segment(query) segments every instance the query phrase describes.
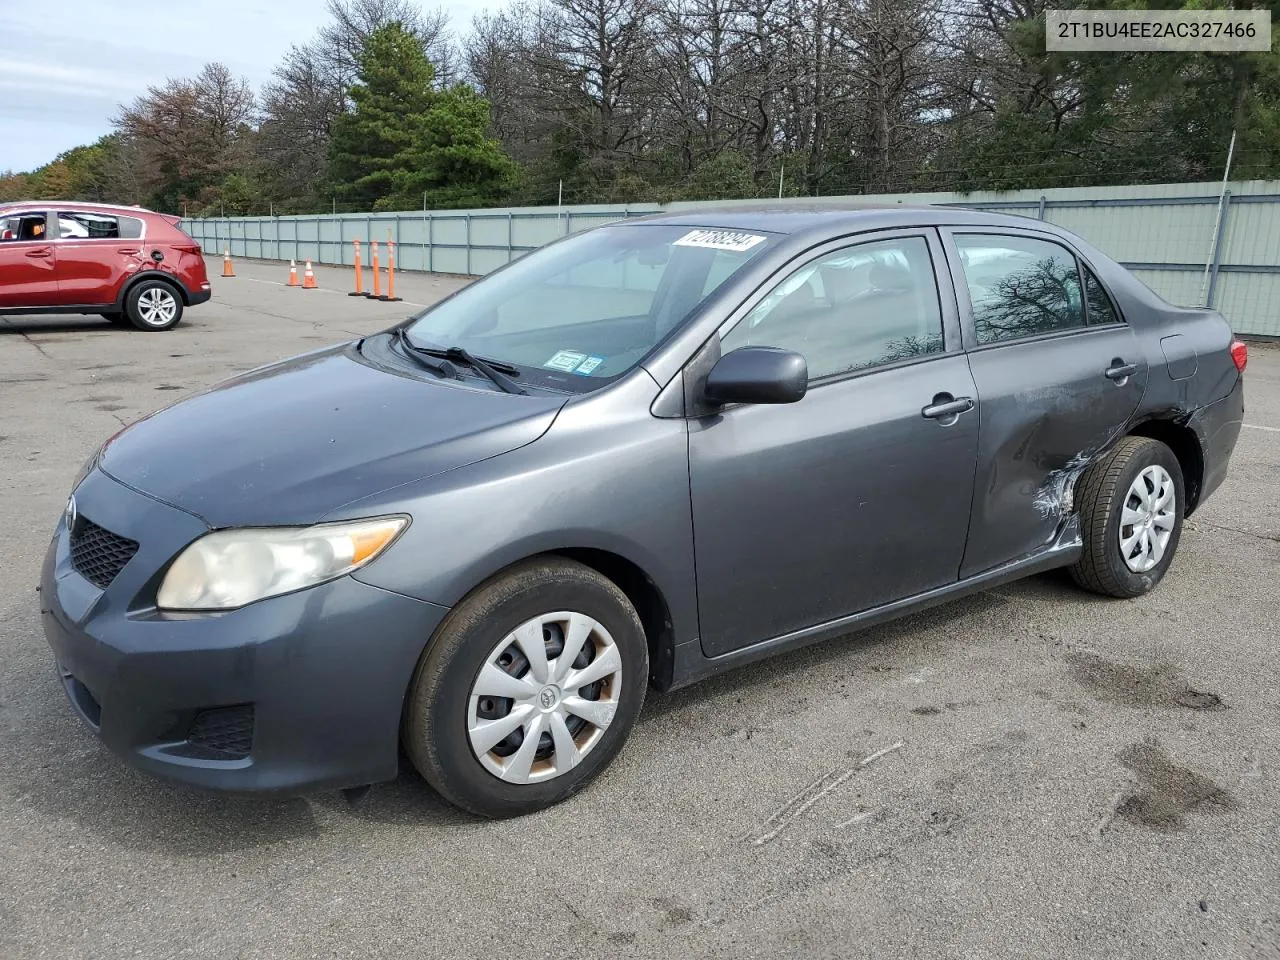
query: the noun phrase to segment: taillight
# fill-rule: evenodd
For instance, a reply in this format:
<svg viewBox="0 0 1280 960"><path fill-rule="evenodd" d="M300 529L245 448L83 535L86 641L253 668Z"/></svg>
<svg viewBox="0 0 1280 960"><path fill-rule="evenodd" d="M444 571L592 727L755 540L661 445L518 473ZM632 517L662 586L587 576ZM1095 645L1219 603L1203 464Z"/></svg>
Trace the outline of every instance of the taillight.
<svg viewBox="0 0 1280 960"><path fill-rule="evenodd" d="M1239 372L1243 373L1247 365L1248 357L1248 352L1247 345L1243 342L1237 339L1233 339L1230 348L1230 353L1233 361Z"/></svg>

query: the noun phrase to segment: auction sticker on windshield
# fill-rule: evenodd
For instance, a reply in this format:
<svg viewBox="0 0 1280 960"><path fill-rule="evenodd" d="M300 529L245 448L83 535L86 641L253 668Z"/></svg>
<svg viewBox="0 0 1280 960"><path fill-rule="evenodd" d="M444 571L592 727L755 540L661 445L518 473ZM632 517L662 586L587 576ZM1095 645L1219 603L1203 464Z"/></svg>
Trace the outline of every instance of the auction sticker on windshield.
<svg viewBox="0 0 1280 960"><path fill-rule="evenodd" d="M566 372L572 372L588 359L586 354L580 352L561 350L556 353L542 365L546 368L560 370Z"/></svg>
<svg viewBox="0 0 1280 960"><path fill-rule="evenodd" d="M703 229L691 231L674 242L675 246L697 247L736 252L746 251L764 241L764 236L733 231Z"/></svg>

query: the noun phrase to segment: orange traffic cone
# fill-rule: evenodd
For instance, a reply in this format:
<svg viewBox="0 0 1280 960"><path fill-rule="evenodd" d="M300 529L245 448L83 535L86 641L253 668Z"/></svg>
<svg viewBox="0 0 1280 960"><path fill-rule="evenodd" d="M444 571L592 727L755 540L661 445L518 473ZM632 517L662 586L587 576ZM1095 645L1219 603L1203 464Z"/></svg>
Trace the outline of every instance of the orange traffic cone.
<svg viewBox="0 0 1280 960"><path fill-rule="evenodd" d="M222 277L233 277L235 276L230 253L229 248L224 249L224 259Z"/></svg>
<svg viewBox="0 0 1280 960"><path fill-rule="evenodd" d="M387 277L387 293L377 299L386 302L398 302L403 299L395 295L395 241L390 239L387 242L387 263L386 267Z"/></svg>
<svg viewBox="0 0 1280 960"><path fill-rule="evenodd" d="M381 299L381 289L379 268L378 241L375 240L370 243L371 252L372 274L372 292L366 294L366 297L373 299Z"/></svg>
<svg viewBox="0 0 1280 960"><path fill-rule="evenodd" d="M299 286L299 282L297 272L296 261L291 260L289 278L286 285L290 287L295 287Z"/></svg>
<svg viewBox="0 0 1280 960"><path fill-rule="evenodd" d="M317 285L313 271L311 261L306 260L304 274L302 285L302 289L317 289Z"/></svg>
<svg viewBox="0 0 1280 960"><path fill-rule="evenodd" d="M363 290L362 277L361 248L361 241L358 239L353 240L354 252L355 290L348 293L348 296L366 296Z"/></svg>

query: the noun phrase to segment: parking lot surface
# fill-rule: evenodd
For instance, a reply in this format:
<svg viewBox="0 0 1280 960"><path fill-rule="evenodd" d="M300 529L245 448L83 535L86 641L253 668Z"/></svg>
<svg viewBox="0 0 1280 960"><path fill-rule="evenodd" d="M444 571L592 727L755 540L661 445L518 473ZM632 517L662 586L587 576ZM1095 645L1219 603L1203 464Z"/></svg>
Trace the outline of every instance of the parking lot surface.
<svg viewBox="0 0 1280 960"><path fill-rule="evenodd" d="M118 427L223 378L273 360L383 328L460 286L460 278L400 275L400 305L351 299L347 271L317 268L321 291L286 289L287 266L238 261L236 279L218 279L221 261L209 261L215 297L171 332L142 334L83 317L0 317L0 718L0 959L148 957L967 957L1280 957L1280 349L1253 344L1246 388L1246 421L1225 486L1189 521L1170 575L1151 596L1123 602L1082 594L1059 574L1032 578L851 637L750 666L671 695L652 694L621 758L587 791L552 810L512 822L480 822L443 804L409 768L353 807L339 794L281 801L202 794L132 773L100 746L64 701L40 627L35 587L48 538L81 462Z"/></svg>

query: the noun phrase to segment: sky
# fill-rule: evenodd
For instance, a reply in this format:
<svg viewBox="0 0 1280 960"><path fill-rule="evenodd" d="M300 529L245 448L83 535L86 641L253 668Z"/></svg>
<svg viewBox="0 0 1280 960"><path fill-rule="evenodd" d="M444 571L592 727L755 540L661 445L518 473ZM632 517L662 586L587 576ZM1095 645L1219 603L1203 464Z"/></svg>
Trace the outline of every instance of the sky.
<svg viewBox="0 0 1280 960"><path fill-rule="evenodd" d="M289 46L309 41L326 18L324 0L166 0L149 3L133 0L0 0L0 170L28 171L43 165L65 150L94 141L113 130L110 121L120 106L168 78L194 76L207 61L221 61L259 90ZM481 8L498 6L500 0L449 0L446 4L455 30L463 30Z"/></svg>

